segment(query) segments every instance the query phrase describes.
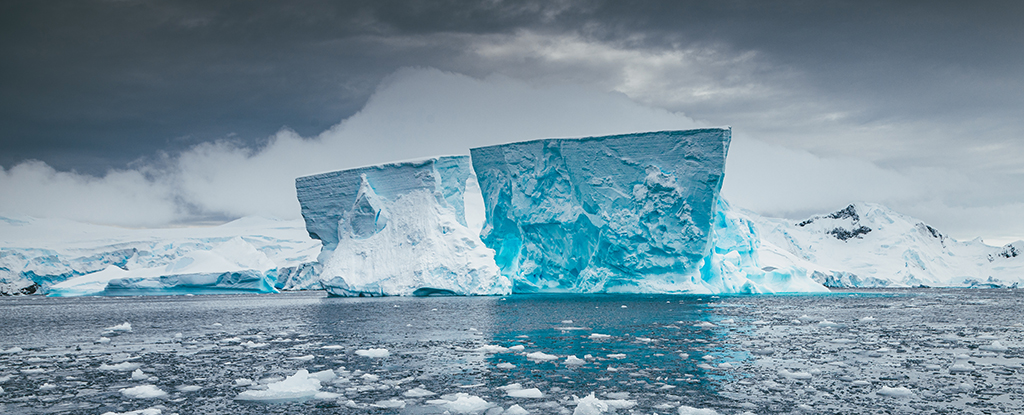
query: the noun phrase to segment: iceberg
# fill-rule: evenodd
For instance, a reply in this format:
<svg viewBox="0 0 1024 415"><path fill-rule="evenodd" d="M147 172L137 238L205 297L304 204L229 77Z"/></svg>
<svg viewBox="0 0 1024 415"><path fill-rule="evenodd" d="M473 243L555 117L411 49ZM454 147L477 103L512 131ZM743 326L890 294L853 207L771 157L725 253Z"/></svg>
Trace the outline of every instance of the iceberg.
<svg viewBox="0 0 1024 415"><path fill-rule="evenodd" d="M705 280L718 277L702 274L713 243L712 231L731 133L729 128L683 130L573 139L547 139L471 149L472 160L484 200L487 221L482 231L482 241L496 252L496 264L514 284L513 292L648 292L671 293L713 292L723 284Z"/></svg>
<svg viewBox="0 0 1024 415"><path fill-rule="evenodd" d="M511 292L511 282L500 273L493 259L494 251L485 246L467 219L467 200L471 205L480 199L466 196L475 186L475 179L468 156L451 156L373 166L296 178L296 189L309 237L322 241L322 250L317 259L321 267L319 281L331 296L429 295L434 294L469 295L502 295Z"/></svg>
<svg viewBox="0 0 1024 415"><path fill-rule="evenodd" d="M739 210L732 208L728 202L720 198L717 202L712 233L713 245L711 255L707 258L701 271L702 277L701 281L707 293L726 293L759 294L809 292L829 292L827 288L813 278L816 267L811 263L803 260L769 242L763 240L756 224L748 215Z"/></svg>

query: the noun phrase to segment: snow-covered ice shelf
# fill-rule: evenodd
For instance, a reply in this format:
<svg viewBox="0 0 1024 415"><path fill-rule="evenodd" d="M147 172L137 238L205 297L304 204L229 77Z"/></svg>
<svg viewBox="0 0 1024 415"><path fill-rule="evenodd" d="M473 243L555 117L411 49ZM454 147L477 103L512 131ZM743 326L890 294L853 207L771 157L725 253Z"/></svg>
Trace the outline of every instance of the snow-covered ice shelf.
<svg viewBox="0 0 1024 415"><path fill-rule="evenodd" d="M302 222L249 217L218 226L201 226L154 229L133 229L80 223L61 219L17 218L0 217L0 289L4 294L21 293L39 293L64 296L258 292L275 292L281 289L315 289L316 259L321 244L306 235Z"/></svg>

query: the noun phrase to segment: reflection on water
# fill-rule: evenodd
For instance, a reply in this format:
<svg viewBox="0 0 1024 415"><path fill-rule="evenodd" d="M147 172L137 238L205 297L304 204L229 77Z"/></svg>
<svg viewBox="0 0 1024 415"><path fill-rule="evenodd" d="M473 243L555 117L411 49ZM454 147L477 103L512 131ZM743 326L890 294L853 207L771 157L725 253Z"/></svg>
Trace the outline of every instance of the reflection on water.
<svg viewBox="0 0 1024 415"><path fill-rule="evenodd" d="M592 393L623 413L676 413L679 406L710 408L724 414L745 412L902 413L938 412L973 413L1021 413L1024 382L1020 312L1024 305L1020 290L905 290L804 296L533 295L498 297L328 298L321 293L115 298L10 298L0 302L0 413L97 413L152 409L167 413L457 413L456 407L497 414L517 406L533 413L572 413L578 400ZM300 397L272 404L236 400L243 392L267 390L303 369L320 377L316 389ZM144 386L165 394L149 397L136 394ZM458 399L478 406L453 406Z"/></svg>

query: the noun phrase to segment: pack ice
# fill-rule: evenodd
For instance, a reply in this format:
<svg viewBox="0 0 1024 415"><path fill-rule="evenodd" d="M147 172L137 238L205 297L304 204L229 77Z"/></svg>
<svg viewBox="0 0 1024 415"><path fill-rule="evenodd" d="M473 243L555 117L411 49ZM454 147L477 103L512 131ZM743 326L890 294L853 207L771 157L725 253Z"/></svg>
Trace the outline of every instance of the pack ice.
<svg viewBox="0 0 1024 415"><path fill-rule="evenodd" d="M425 295L437 293L464 295L486 295L507 294L512 290L509 280L500 274L493 260L494 252L480 241L477 230L471 229L467 220L467 187L475 188L475 178L467 156L452 156L374 166L296 178L297 194L309 236L322 241L323 247L318 259L322 267L319 281L330 294L340 296Z"/></svg>
<svg viewBox="0 0 1024 415"><path fill-rule="evenodd" d="M471 149L472 160L484 200L487 221L482 231L482 242L496 251L495 260L503 275L512 280L515 292L646 292L669 293L766 292L821 290L825 288L807 278L806 271L785 260L781 267L762 267L756 230L742 218L729 214L728 204L718 202L732 130L725 128L679 131L668 131L573 139L548 139Z"/></svg>
<svg viewBox="0 0 1024 415"><path fill-rule="evenodd" d="M219 226L151 229L131 229L82 223L60 219L20 218L0 217L0 292L7 294L41 293L57 296L256 292L276 292L280 289L313 288L319 242L308 239L300 222L248 217Z"/></svg>

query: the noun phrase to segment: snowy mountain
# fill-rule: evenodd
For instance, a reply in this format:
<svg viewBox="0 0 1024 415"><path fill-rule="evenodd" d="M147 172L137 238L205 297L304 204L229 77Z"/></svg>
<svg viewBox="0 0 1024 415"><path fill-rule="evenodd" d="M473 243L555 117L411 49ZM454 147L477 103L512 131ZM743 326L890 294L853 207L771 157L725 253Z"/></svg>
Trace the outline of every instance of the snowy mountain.
<svg viewBox="0 0 1024 415"><path fill-rule="evenodd" d="M301 221L283 221L261 218L243 218L220 226L155 229L133 229L87 224L61 219L0 217L0 292L4 295L41 293L52 295L94 295L117 290L118 294L154 294L196 292L272 292L282 289L312 288L315 284L315 261L321 244L309 238Z"/></svg>
<svg viewBox="0 0 1024 415"><path fill-rule="evenodd" d="M881 205L868 203L855 203L833 213L812 217L802 221L767 218L747 212L760 230L762 240L780 248L809 263L815 280L829 287L893 287L916 286L947 287L984 287L1013 286L1024 281L1024 241L1019 241L1000 247L987 246L979 239L959 242L920 220L893 211Z"/></svg>

